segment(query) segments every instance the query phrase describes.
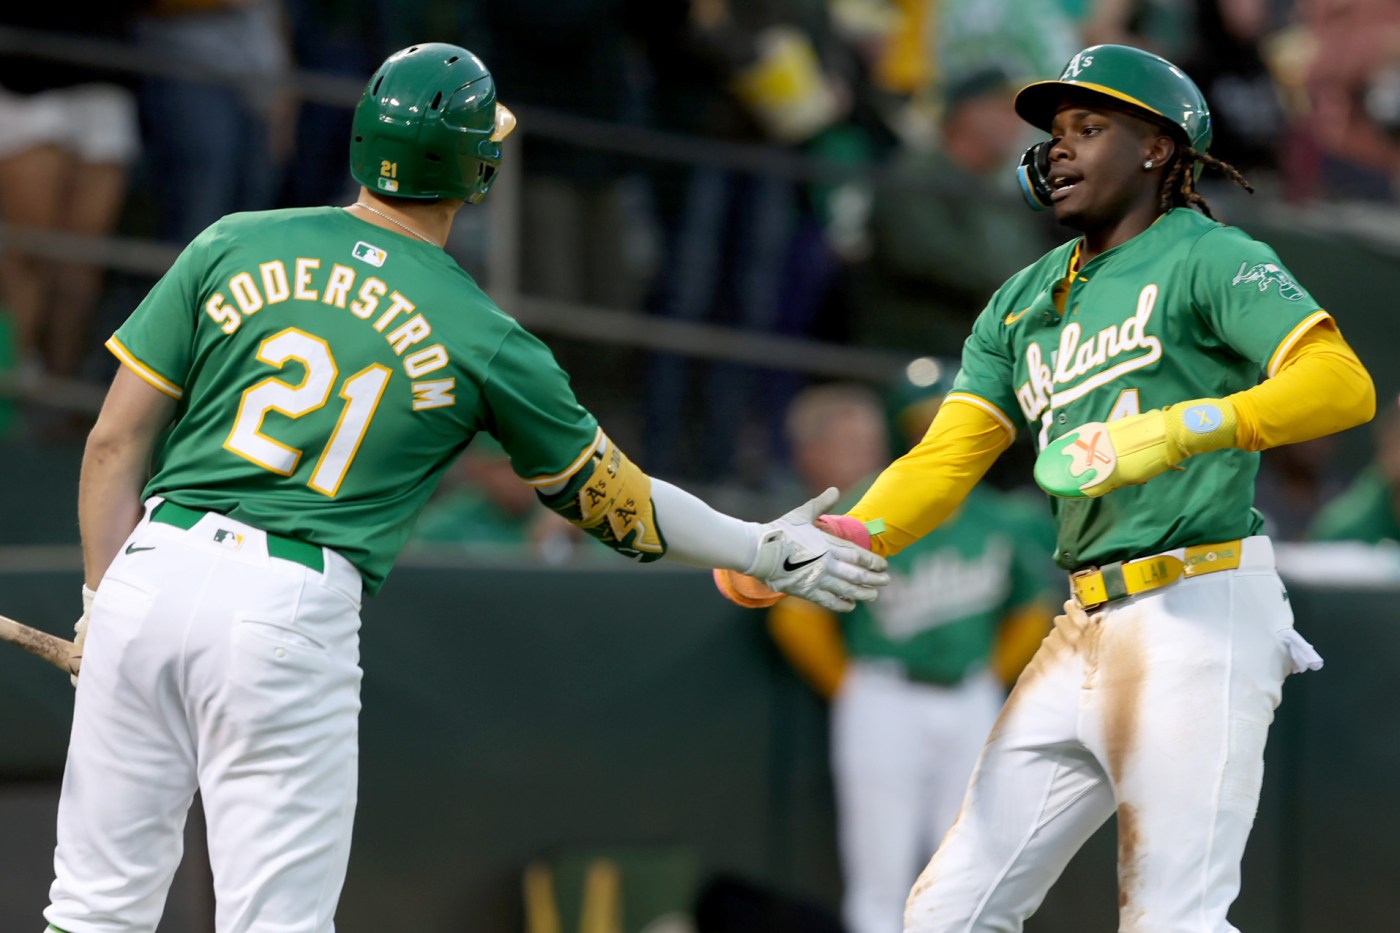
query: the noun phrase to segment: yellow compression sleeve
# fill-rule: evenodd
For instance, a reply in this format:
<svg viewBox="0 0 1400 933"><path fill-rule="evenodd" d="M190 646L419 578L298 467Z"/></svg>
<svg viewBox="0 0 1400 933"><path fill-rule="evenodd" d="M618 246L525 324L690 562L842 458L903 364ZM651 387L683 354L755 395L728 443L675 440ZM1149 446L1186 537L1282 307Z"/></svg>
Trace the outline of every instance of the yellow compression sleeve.
<svg viewBox="0 0 1400 933"><path fill-rule="evenodd" d="M828 700L834 696L845 673L848 661L838 619L833 613L801 598L786 598L768 610L767 621L771 636L791 665L817 692Z"/></svg>
<svg viewBox="0 0 1400 933"><path fill-rule="evenodd" d="M1236 447L1257 451L1328 435L1369 421L1375 415L1375 391L1372 379L1331 319L1321 320L1302 335L1281 362L1277 373L1256 386L1228 397L1234 406L1237 420Z"/></svg>
<svg viewBox="0 0 1400 933"><path fill-rule="evenodd" d="M864 522L882 518L885 530L873 536L871 549L884 556L891 556L936 528L952 513L1000 455L1015 440L1011 429L978 404L951 394L939 410L923 439L909 452L886 468L849 514Z"/></svg>

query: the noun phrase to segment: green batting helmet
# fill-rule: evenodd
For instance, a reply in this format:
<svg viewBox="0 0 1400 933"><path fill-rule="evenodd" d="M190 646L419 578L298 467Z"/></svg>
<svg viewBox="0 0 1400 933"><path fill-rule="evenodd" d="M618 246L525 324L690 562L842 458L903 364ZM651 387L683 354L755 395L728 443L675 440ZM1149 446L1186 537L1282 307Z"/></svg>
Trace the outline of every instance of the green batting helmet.
<svg viewBox="0 0 1400 933"><path fill-rule="evenodd" d="M352 128L351 173L358 182L376 193L412 199L451 198L477 203L488 193L501 160L501 142L516 125L510 110L497 103L494 81L483 62L464 48L444 43L427 43L406 48L388 57L372 76L356 108Z"/></svg>
<svg viewBox="0 0 1400 933"><path fill-rule="evenodd" d="M1132 47L1106 44L1086 48L1073 57L1058 80L1032 83L1021 90L1015 98L1015 109L1022 118L1037 128L1048 132L1056 112L1069 89L1077 89L1105 96L1143 111L1180 130L1185 140L1198 152L1206 152L1212 140L1212 125L1208 105L1199 88L1181 69L1159 56Z"/></svg>

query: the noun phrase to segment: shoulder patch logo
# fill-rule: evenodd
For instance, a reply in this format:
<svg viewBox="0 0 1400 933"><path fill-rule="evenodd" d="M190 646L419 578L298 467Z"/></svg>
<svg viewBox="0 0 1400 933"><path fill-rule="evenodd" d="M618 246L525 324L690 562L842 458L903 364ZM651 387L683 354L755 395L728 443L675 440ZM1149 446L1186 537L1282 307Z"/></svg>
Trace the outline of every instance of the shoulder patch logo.
<svg viewBox="0 0 1400 933"><path fill-rule="evenodd" d="M387 258L387 251L363 241L356 243L352 251L352 256L359 260L377 268L382 267Z"/></svg>
<svg viewBox="0 0 1400 933"><path fill-rule="evenodd" d="M1240 266L1231 284L1238 287L1255 284L1260 292L1266 292L1271 284L1277 284L1280 297L1290 301L1299 301L1303 296L1303 291L1296 285L1288 274L1278 266L1272 263L1257 263L1252 266L1245 260Z"/></svg>

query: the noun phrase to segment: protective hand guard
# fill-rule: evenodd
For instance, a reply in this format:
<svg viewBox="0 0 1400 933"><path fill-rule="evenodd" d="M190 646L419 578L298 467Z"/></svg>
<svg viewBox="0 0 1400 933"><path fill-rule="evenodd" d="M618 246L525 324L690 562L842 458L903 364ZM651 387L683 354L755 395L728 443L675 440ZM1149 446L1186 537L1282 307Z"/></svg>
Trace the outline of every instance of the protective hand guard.
<svg viewBox="0 0 1400 933"><path fill-rule="evenodd" d="M619 553L645 563L658 559L666 553L666 545L655 516L650 477L633 464L610 439L604 439L590 461L577 473L579 481L555 496L540 495L545 504L579 528Z"/></svg>
<svg viewBox="0 0 1400 933"><path fill-rule="evenodd" d="M82 597L83 611L81 616L74 626L75 635L73 651L70 656L70 683L76 688L78 681L90 614L96 592L84 584L82 588Z"/></svg>
<svg viewBox="0 0 1400 933"><path fill-rule="evenodd" d="M723 595L740 605L755 608L771 605L787 595L797 595L832 611L847 612L858 602L873 600L889 579L884 559L863 548L853 546L842 536L823 532L815 523L820 515L836 501L840 494L834 487L763 527L755 560L743 575L727 570L715 570L715 583ZM833 530L844 531L838 524Z"/></svg>
<svg viewBox="0 0 1400 933"><path fill-rule="evenodd" d="M1106 423L1092 421L1051 442L1038 456L1034 469L1035 481L1050 494L1066 498L1098 497L1125 486L1142 484L1177 465L1187 457L1236 445L1236 421L1234 405L1226 399L1198 399Z"/></svg>

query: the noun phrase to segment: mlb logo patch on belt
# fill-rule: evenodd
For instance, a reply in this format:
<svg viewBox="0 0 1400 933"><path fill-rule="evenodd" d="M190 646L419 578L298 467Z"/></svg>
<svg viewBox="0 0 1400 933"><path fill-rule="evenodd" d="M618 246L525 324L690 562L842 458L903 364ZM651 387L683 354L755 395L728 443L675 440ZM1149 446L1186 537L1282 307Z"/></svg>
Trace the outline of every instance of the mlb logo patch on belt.
<svg viewBox="0 0 1400 933"><path fill-rule="evenodd" d="M1073 573L1070 579L1072 591L1080 605L1086 609L1093 609L1108 603L1166 586L1184 577L1192 577L1240 567L1242 553L1242 541L1233 541L1187 547L1182 558L1167 553L1125 562L1116 562L1097 568L1090 568Z"/></svg>

